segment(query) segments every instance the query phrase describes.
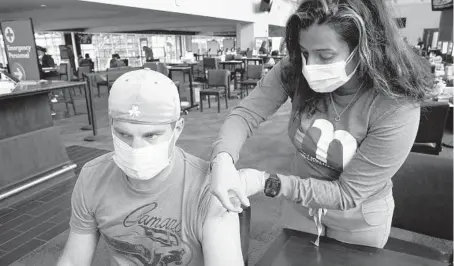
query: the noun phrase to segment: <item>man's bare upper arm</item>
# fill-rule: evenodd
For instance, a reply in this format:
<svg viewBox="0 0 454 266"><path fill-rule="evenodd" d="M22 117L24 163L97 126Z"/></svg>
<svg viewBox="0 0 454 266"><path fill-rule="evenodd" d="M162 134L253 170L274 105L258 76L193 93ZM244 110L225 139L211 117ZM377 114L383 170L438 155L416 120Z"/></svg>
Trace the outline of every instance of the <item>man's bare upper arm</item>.
<svg viewBox="0 0 454 266"><path fill-rule="evenodd" d="M66 244L61 257L57 265L58 266L87 266L91 265L96 248L99 238L99 232L87 233L78 233L71 230Z"/></svg>
<svg viewBox="0 0 454 266"><path fill-rule="evenodd" d="M212 197L203 228L203 237L202 242L205 264L206 266L243 265L243 260L241 248L241 243L238 214L227 211L222 205L217 198L212 195L209 195Z"/></svg>

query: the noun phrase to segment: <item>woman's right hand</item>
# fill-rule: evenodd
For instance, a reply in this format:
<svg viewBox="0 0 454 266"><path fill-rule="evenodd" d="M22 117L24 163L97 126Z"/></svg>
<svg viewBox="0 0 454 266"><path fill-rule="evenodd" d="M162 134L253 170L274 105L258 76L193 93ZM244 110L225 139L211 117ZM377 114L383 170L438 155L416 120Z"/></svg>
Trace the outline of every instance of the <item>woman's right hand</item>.
<svg viewBox="0 0 454 266"><path fill-rule="evenodd" d="M229 154L222 152L217 155L211 162L211 190L214 196L216 196L224 207L229 211L236 212L240 213L242 210L241 206L234 206L231 199L232 196L238 198L242 205L249 207L250 205L249 201L246 196L246 191L243 183L241 180L232 158Z"/></svg>

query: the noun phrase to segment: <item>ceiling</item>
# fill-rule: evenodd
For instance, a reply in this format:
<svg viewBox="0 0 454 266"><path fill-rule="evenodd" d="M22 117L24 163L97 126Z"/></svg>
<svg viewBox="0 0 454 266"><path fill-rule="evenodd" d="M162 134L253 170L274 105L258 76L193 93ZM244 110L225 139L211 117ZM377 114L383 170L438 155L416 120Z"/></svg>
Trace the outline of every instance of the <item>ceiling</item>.
<svg viewBox="0 0 454 266"><path fill-rule="evenodd" d="M35 31L70 31L99 33L110 32L137 32L155 30L201 32L230 32L236 30L236 25L239 21L206 17L177 13L157 11L102 4L72 0L0 0L0 20L5 20L21 18L32 18L33 20Z"/></svg>
<svg viewBox="0 0 454 266"><path fill-rule="evenodd" d="M156 30L177 31L184 31L202 33L209 33L236 32L236 25L239 21L184 14L126 7L73 0L0 0L0 21L4 20L22 18L32 18L33 20L35 31L69 31L98 33L117 32L139 32ZM430 0L388 0L397 5L423 3L430 3Z"/></svg>

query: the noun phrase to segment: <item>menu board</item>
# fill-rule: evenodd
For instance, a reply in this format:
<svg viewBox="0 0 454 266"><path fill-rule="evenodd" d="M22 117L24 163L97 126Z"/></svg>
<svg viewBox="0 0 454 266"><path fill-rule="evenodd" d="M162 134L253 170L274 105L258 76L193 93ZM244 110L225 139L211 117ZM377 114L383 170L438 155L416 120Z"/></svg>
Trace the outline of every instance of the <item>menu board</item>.
<svg viewBox="0 0 454 266"><path fill-rule="evenodd" d="M439 11L451 8L453 8L453 0L432 0L432 11Z"/></svg>

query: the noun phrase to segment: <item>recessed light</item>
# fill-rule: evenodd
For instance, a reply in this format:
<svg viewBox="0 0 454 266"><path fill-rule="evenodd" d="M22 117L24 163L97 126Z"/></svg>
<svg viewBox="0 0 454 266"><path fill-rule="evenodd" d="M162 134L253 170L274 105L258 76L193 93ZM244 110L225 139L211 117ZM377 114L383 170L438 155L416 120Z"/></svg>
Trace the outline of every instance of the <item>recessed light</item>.
<svg viewBox="0 0 454 266"><path fill-rule="evenodd" d="M47 5L43 4L39 6L43 7L47 7Z"/></svg>

